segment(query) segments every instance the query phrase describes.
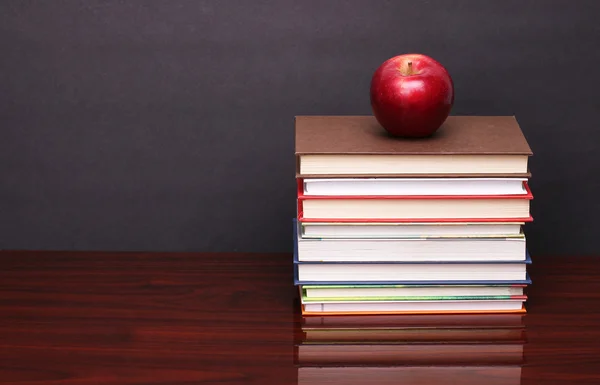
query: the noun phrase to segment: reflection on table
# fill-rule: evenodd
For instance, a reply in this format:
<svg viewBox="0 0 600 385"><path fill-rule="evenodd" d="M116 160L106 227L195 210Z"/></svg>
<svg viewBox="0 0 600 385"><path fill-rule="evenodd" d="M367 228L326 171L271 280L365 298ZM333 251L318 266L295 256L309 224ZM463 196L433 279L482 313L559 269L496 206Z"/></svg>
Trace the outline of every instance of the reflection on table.
<svg viewBox="0 0 600 385"><path fill-rule="evenodd" d="M521 383L521 366L523 362L523 348L526 341L526 333L523 314L472 314L468 315L405 315L343 316L303 316L301 332L296 335L295 352L295 362L297 367L299 384L427 384L431 383L503 385L516 385Z"/></svg>

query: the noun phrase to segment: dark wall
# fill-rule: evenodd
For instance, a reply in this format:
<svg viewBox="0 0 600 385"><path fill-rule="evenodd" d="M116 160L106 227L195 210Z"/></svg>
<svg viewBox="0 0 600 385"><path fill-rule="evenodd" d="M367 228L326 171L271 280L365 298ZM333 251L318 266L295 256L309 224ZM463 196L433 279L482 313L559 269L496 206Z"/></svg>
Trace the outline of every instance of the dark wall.
<svg viewBox="0 0 600 385"><path fill-rule="evenodd" d="M600 1L458 1L454 0L422 1L193 1L6 1L0 3L0 248L24 249L187 250L218 251L291 251L291 218L295 215L293 116L301 114L370 114L368 87L372 73L383 60L400 53L419 52L433 56L447 67L455 81L456 99L452 114L516 114L535 154L531 161L534 223L526 227L532 254L583 254L598 251L600 178L599 148L600 64Z"/></svg>

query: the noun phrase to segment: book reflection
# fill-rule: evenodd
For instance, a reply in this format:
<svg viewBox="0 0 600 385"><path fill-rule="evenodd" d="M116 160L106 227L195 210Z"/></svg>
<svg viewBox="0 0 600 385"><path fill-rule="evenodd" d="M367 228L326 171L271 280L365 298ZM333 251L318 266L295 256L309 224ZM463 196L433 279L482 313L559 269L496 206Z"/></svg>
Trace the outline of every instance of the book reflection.
<svg viewBox="0 0 600 385"><path fill-rule="evenodd" d="M526 333L523 314L473 314L469 315L404 315L344 316L302 316L301 333L296 334L295 349L295 362L298 373L298 384L417 384L442 383L455 384L516 385L521 383L521 370Z"/></svg>

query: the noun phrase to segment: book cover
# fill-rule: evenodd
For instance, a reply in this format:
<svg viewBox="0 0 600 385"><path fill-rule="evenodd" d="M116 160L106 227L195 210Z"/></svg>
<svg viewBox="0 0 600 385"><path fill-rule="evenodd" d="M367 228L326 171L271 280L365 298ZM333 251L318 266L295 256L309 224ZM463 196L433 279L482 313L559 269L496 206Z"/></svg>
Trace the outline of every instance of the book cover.
<svg viewBox="0 0 600 385"><path fill-rule="evenodd" d="M529 201L533 200L533 195L527 183L524 183L526 193L517 195L451 195L447 196L439 195L411 196L412 195L394 196L373 195L365 196L352 196L344 195L338 196L304 195L301 180L297 181L297 210L298 220L302 222L348 222L353 223L366 222L396 222L400 223L447 222L532 222L533 218L529 211ZM388 213L376 217L362 214L348 213L349 209L345 206L352 205L353 211L362 200L362 206L367 205L375 209L383 204L397 211L400 210L395 207L399 205L405 210L417 205L424 210L433 205L454 208L451 215L440 216L432 211L425 215L412 215L391 217ZM460 206L464 210L469 209L474 205L478 205L479 210L483 210L482 204L493 207L502 202L510 203L511 207L516 206L511 211L517 210L519 214L513 217L501 218L493 209L494 215L487 216L475 211L470 217L461 211L457 211ZM320 208L325 202L328 206L335 205L337 212L341 211L340 204L345 207L341 215L334 217L320 217L320 215L305 215L305 206L311 202L319 202Z"/></svg>
<svg viewBox="0 0 600 385"><path fill-rule="evenodd" d="M298 240L297 221L294 217L293 222L293 257L294 283L296 286L301 285L358 285L365 284L388 285L412 285L416 284L429 285L446 285L450 284L459 285L486 285L490 284L503 285L509 285L530 284L531 280L527 272L524 280L496 280L492 281L484 280L457 280L453 281L443 280L411 281L319 281L299 280L298 266L302 264L324 264L323 262L302 262L298 261ZM482 264L532 264L532 259L527 251L526 260L518 263L509 261L505 262L492 261L476 262L470 262L464 263L473 265ZM386 265L391 263L385 262L327 262L326 264L355 264L359 265L372 264ZM393 264L402 264L406 265L419 264L432 264L429 262L409 262L394 262ZM462 264L465 262L446 262L442 264Z"/></svg>
<svg viewBox="0 0 600 385"><path fill-rule="evenodd" d="M522 155L531 156L533 153L514 116L449 116L433 137L419 140L392 138L387 134L373 116L295 116L295 151L296 155L317 154L380 154L403 155Z"/></svg>
<svg viewBox="0 0 600 385"><path fill-rule="evenodd" d="M373 116L296 116L295 121L295 149L297 169L296 175L305 177L376 176L400 176L427 177L446 176L459 177L463 176L478 177L494 176L517 177L531 177L527 165L527 157L531 156L532 152L514 116L449 116L434 136L420 140L393 138L387 135ZM302 171L302 164L308 158L329 158L343 156L355 164L365 165L365 161L371 161L375 157L404 156L408 162L402 167L402 171L370 171L362 167L341 173L324 170L314 171ZM453 155L450 161L456 161L466 157L467 165L473 165L472 157L485 157L486 161L480 163L470 170L465 169L454 173L448 165L437 162L431 163L427 172L420 171L415 165L428 156L444 156ZM495 162L505 163L508 161L512 162L511 167L480 168Z"/></svg>

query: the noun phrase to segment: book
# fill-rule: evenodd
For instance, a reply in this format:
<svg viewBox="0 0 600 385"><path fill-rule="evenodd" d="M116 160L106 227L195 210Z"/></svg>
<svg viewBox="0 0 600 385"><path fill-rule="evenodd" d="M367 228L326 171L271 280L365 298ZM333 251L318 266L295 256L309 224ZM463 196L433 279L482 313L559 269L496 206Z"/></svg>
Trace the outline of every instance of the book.
<svg viewBox="0 0 600 385"><path fill-rule="evenodd" d="M475 261L524 261L526 257L526 236L506 238L469 238L395 239L391 238L365 239L327 239L303 238L299 232L297 236L298 261L342 262L346 261L367 262L452 262Z"/></svg>
<svg viewBox="0 0 600 385"><path fill-rule="evenodd" d="M488 297L497 296L523 296L525 285L300 285L301 294L308 299L343 298L366 298L405 297L447 297L476 296Z"/></svg>
<svg viewBox="0 0 600 385"><path fill-rule="evenodd" d="M318 179L299 179L304 196L318 195L329 196L340 196L344 195L355 196L364 196L368 195L379 196L387 196L410 195L416 196L427 195L521 195L527 193L524 184L528 178L326 178Z"/></svg>
<svg viewBox="0 0 600 385"><path fill-rule="evenodd" d="M308 196L304 194L299 183L298 190L298 219L305 222L314 221L330 222L347 221L353 222L372 221L396 221L400 222L423 221L483 221L488 220L502 222L510 221L527 222L532 220L530 213L530 201L534 196L525 182L526 193L518 195L502 195L488 196L484 195L414 196L321 196Z"/></svg>
<svg viewBox="0 0 600 385"><path fill-rule="evenodd" d="M420 293L405 293L405 295L392 294L390 295L361 295L352 290L361 290L359 285L352 286L348 285L354 289L346 290L346 295L336 296L329 295L321 297L314 295L308 296L305 287L315 287L319 288L319 285L298 285L299 294L302 304L311 303L330 303L373 302L393 302L408 301L412 302L429 301L444 301L489 300L524 300L527 298L523 290L522 285L514 285L514 294L503 293L483 294L475 289L485 287L473 285L473 290L471 291L468 286L460 286L464 289L461 293L438 295L433 295L423 291ZM325 287L332 287L329 285L322 285ZM323 293L323 289L317 292ZM378 286L376 285L365 285L368 286ZM443 287L441 284L437 287ZM508 286L499 286L501 288Z"/></svg>
<svg viewBox="0 0 600 385"><path fill-rule="evenodd" d="M483 237L489 238L494 237L506 238L511 237L522 237L522 227L525 222L418 222L414 223L406 222L299 222L302 239L312 238L333 239L375 239L379 238L398 239L408 239L419 238L423 239L438 238L451 238L466 237L470 238Z"/></svg>
<svg viewBox="0 0 600 385"><path fill-rule="evenodd" d="M362 262L352 261L344 262L330 261L326 262L298 261L298 240L297 221L294 217L292 221L293 236L295 240L293 249L294 281L297 286L317 284L327 285L336 284L367 284L371 283L400 285L405 284L427 284L431 285L444 284L529 284L530 280L527 274L526 265L531 263L531 258L527 252L525 261L507 261L429 262L372 262Z"/></svg>
<svg viewBox="0 0 600 385"><path fill-rule="evenodd" d="M392 262L386 261L342 261L300 261L296 220L293 219L294 241L294 267L296 284L315 284L374 283L385 284L426 283L433 284L466 283L472 284L479 283L503 283L518 284L527 281L526 265L531 263L531 259L527 251L525 261L495 261L475 260L464 262L445 261L441 262L396 261Z"/></svg>
<svg viewBox="0 0 600 385"><path fill-rule="evenodd" d="M532 152L514 116L449 116L433 137L418 140L389 137L373 116L296 116L295 121L295 151L297 167L296 177L355 177L368 176L387 177L392 176L443 177L529 177L528 159Z"/></svg>
<svg viewBox="0 0 600 385"><path fill-rule="evenodd" d="M513 299L495 300L447 300L437 301L433 300L429 301L360 301L320 302L316 303L308 302L302 304L304 313L339 313L386 312L453 312L502 311L522 311L526 298L511 298Z"/></svg>
<svg viewBox="0 0 600 385"><path fill-rule="evenodd" d="M357 282L371 283L378 282L382 283L393 282L398 284L411 282L418 283L432 283L443 282L447 284L451 283L476 282L492 283L509 282L521 282L527 279L526 264L531 262L529 258L525 263L507 262L481 262L465 263L461 262L433 263L371 262L295 262L298 284L321 283L325 284L336 283Z"/></svg>

